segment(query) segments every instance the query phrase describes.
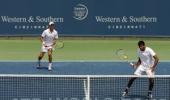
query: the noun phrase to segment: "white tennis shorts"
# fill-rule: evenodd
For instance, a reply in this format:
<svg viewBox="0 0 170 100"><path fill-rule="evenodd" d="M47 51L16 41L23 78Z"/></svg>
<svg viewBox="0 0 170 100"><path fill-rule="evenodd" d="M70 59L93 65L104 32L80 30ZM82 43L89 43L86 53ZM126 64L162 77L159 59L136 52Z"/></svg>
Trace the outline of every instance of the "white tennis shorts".
<svg viewBox="0 0 170 100"><path fill-rule="evenodd" d="M155 72L152 72L150 67L146 67L142 65L139 65L135 72L134 73L135 75L140 76L144 74L145 72L147 76L152 78L153 76L154 78Z"/></svg>
<svg viewBox="0 0 170 100"><path fill-rule="evenodd" d="M49 47L42 46L41 48L41 52L48 52L48 50L54 48L51 46L47 46Z"/></svg>

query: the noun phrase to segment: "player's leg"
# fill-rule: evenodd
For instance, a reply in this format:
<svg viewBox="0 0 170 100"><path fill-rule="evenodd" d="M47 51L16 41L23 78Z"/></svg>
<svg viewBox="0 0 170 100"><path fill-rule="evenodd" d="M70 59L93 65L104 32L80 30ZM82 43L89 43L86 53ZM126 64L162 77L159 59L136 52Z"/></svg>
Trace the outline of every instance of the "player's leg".
<svg viewBox="0 0 170 100"><path fill-rule="evenodd" d="M133 77L132 79L131 77L128 83L127 88L130 88L133 83L137 77Z"/></svg>
<svg viewBox="0 0 170 100"><path fill-rule="evenodd" d="M148 98L152 98L152 92L154 85L154 77L153 79L154 75L154 71L153 73L149 68L146 72L146 73L148 76L149 83L148 92L148 96L147 94Z"/></svg>
<svg viewBox="0 0 170 100"><path fill-rule="evenodd" d="M45 46L42 46L41 49L41 51L38 57L38 64L37 68L40 68L41 64L40 66L40 63L45 54L48 50Z"/></svg>
<svg viewBox="0 0 170 100"><path fill-rule="evenodd" d="M39 61L42 60L43 56L44 57L45 52L40 52L39 57L38 55L38 59Z"/></svg>
<svg viewBox="0 0 170 100"><path fill-rule="evenodd" d="M48 51L48 59L49 61L48 70L52 70L52 50L53 52L52 48L49 48Z"/></svg>
<svg viewBox="0 0 170 100"><path fill-rule="evenodd" d="M41 61L44 56L45 52L40 52L40 53L38 57L38 64L37 68L40 68L41 65L40 64Z"/></svg>
<svg viewBox="0 0 170 100"><path fill-rule="evenodd" d="M142 75L143 71L143 66L141 64L136 70L134 73L135 76L136 74L136 77L129 78L131 79L129 80L127 86L122 95L123 97L127 95L128 95L128 91L131 86L135 80L138 76Z"/></svg>
<svg viewBox="0 0 170 100"><path fill-rule="evenodd" d="M149 82L148 95L147 94L148 98L152 98L152 92L154 84L154 79L152 78L148 78L149 80Z"/></svg>
<svg viewBox="0 0 170 100"><path fill-rule="evenodd" d="M122 95L123 97L127 95L128 95L128 91L131 86L137 77L132 77L134 78L130 78L130 81L129 79L128 84Z"/></svg>

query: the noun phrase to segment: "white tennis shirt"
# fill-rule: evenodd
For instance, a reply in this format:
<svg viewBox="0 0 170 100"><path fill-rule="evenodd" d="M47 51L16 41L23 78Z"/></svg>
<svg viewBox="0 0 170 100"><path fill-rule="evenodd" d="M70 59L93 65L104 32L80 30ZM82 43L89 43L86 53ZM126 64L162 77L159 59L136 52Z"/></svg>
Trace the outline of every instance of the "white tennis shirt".
<svg viewBox="0 0 170 100"><path fill-rule="evenodd" d="M45 45L50 46L53 44L54 39L58 39L58 33L54 28L53 32L50 32L50 29L45 29L47 30L44 30L41 36L44 38Z"/></svg>
<svg viewBox="0 0 170 100"><path fill-rule="evenodd" d="M138 56L139 57L141 61L141 65L143 65L145 67L150 67L154 64L154 60L153 56L157 55L156 54L151 48L147 47L146 46L145 51L141 51L140 49L137 50Z"/></svg>

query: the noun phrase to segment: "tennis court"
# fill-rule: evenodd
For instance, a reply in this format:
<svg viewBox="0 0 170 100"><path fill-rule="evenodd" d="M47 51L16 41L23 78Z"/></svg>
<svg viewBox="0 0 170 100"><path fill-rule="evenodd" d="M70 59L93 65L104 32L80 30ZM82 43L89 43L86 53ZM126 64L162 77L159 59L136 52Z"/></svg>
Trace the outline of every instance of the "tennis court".
<svg viewBox="0 0 170 100"><path fill-rule="evenodd" d="M0 57L0 100L146 100L147 91L148 93L148 97L152 98L153 93L153 100L170 100L170 58L169 54L170 48L170 29L169 25L170 19L170 14L164 11L168 11L170 2L169 0L49 0L51 1L43 0L1 0L0 3ZM130 89L129 95L123 98L122 93L126 87L130 78L135 77L133 74L134 70L131 66L138 66L138 64L150 66L153 60L154 64L150 71L153 71L155 66L159 63L156 68L155 85L153 91L152 90L153 83L152 79L149 80L150 86L148 82L147 76L145 75L136 80ZM37 70L37 60L42 60L42 66ZM136 72L141 72L146 69L142 68ZM45 52L49 53L44 56ZM138 62L135 64L131 62ZM148 85L150 87L148 92ZM145 42L146 44L146 51L145 48Z"/></svg>
<svg viewBox="0 0 170 100"><path fill-rule="evenodd" d="M126 50L130 60L135 62L137 57L136 56L137 43L138 39L123 40L115 39L104 39L100 38L96 39L87 38L83 39L78 38L74 39L63 39L65 44L64 48L55 50L53 56L54 60L53 65L53 70L48 72L47 65L48 67L47 56L43 59L42 68L40 69L36 69L37 64L36 59L40 49L40 44L37 39L33 38L34 39L14 40L0 40L1 47L0 58L0 68L1 66L0 75L0 97L4 100L91 100L146 100L146 98L148 87L148 81L146 77L142 77L135 81L131 89L129 94L126 98L122 98L122 92L125 88L127 84L130 77L134 77L133 74L134 69L130 67L128 63L121 60L115 55L115 51L119 48L122 48ZM170 100L170 79L169 75L170 69L170 64L168 52L169 48L169 40L151 40L146 40L148 46L152 46L157 53L161 61L157 66L155 82L155 86L153 92L153 99L158 100Z"/></svg>
<svg viewBox="0 0 170 100"><path fill-rule="evenodd" d="M121 97L121 94L124 88L126 87L129 77L132 77L133 70L126 62L100 61L74 61L54 62L52 67L54 67L52 71L48 71L47 67L48 63L44 61L41 69L36 69L36 62L30 62L32 61L27 62L7 61L1 61L0 64L1 65L0 76L1 83L0 86L0 97L4 100L81 100L89 98L93 100L146 100L146 95L148 87L148 81L146 77L142 77L136 80L132 87L128 97L124 98ZM170 62L164 61L165 62L160 62L158 66L157 65L157 70L155 80L155 86L153 92L153 100L170 100L170 77L169 73L170 69Z"/></svg>

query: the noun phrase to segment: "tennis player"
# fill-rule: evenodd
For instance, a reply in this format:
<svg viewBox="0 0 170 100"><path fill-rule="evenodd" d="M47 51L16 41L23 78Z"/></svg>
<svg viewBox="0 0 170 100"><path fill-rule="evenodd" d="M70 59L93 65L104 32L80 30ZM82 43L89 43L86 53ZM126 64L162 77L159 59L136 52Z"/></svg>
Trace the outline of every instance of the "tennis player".
<svg viewBox="0 0 170 100"><path fill-rule="evenodd" d="M159 60L155 52L150 48L145 46L145 42L143 41L139 41L138 44L139 49L137 50L138 56L139 57L137 63L132 65L132 66L136 68L136 71L133 73L137 76L130 79L126 88L122 95L124 97L128 95L128 91L131 86L136 78L141 75L145 72L147 74L149 82L149 87L148 91L147 98L152 98L152 91L154 84L154 79L153 79L154 77L156 66L157 65Z"/></svg>
<svg viewBox="0 0 170 100"><path fill-rule="evenodd" d="M50 72L52 69L52 57L53 47L55 46L56 42L56 41L58 38L58 33L55 29L55 27L54 22L49 22L48 29L44 30L40 38L40 39L42 43L41 51L38 57L38 64L37 68L40 68L41 67L40 62L44 55L44 54L48 52L48 58L49 62L48 69Z"/></svg>

